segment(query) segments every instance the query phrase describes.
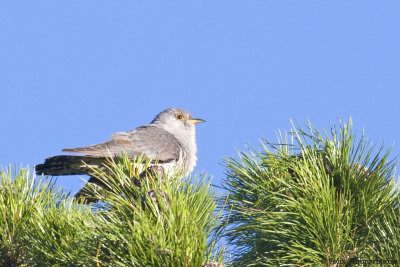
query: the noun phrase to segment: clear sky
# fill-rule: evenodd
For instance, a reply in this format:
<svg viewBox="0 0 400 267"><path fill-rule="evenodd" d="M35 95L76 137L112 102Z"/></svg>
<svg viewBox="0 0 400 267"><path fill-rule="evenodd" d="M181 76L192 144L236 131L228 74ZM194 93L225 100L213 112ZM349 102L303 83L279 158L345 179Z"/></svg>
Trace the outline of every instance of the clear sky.
<svg viewBox="0 0 400 267"><path fill-rule="evenodd" d="M400 1L295 1L269 0L133 1L76 1L1 1L0 6L0 164L33 165L43 162L46 157L61 154L61 148L83 146L105 141L113 132L124 131L149 123L158 112L168 107L181 107L189 110L193 115L208 121L197 126L198 162L195 171L206 171L214 176L213 183L218 184L224 176L223 157L236 155L235 148L243 148L246 142L255 145L260 137L275 141L275 131L290 129L289 118L305 123L308 118L318 127L328 127L330 120L353 118L354 126L359 132L364 127L366 136L375 141L385 141L387 147L400 140L399 112L400 66ZM80 177L59 177L57 184L76 193L82 184ZM400 146L395 144L393 152L400 155Z"/></svg>

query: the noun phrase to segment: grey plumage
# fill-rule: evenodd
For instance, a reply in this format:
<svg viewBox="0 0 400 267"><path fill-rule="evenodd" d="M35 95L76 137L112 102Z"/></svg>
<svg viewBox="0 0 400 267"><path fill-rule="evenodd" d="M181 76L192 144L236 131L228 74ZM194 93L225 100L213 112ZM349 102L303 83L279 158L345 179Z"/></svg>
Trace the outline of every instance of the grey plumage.
<svg viewBox="0 0 400 267"><path fill-rule="evenodd" d="M128 157L132 158L141 154L144 153L148 158L157 159L161 161L169 161L178 159L181 145L174 135L159 127L152 125L147 126L142 126L127 132L117 132L112 135L109 141L95 145L77 148L71 148L63 149L64 152L83 154L94 157L103 157L108 154L115 155L120 155L122 149L127 152Z"/></svg>
<svg viewBox="0 0 400 267"><path fill-rule="evenodd" d="M68 155L55 156L47 158L44 163L36 166L36 172L39 174L54 175L52 176L65 175L89 174L90 170L85 164L92 166L101 166L104 159L110 156L114 157L121 155L123 150L131 159L141 155L146 158L150 158L156 161L163 166L166 172L175 171L180 171L184 177L192 171L196 163L196 157L195 124L204 121L200 119L193 119L191 115L188 111L176 108L170 108L159 113L149 125L139 127L133 130L126 132L118 132L113 134L108 141L102 143L84 147L63 149L63 152L82 154L85 156L66 156Z"/></svg>

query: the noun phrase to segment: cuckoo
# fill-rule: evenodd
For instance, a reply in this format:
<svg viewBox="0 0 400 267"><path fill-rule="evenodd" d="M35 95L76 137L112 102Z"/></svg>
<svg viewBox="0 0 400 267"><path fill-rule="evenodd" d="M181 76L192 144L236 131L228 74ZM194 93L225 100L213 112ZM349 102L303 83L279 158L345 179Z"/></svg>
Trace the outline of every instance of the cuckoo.
<svg viewBox="0 0 400 267"><path fill-rule="evenodd" d="M197 159L196 154L195 125L205 120L193 118L191 114L185 110L177 108L169 108L159 113L150 124L125 132L117 132L113 134L108 141L93 145L75 148L68 148L61 150L64 152L80 154L80 156L74 155L60 155L47 158L43 164L36 165L35 169L37 174L52 175L52 176L85 174L90 175L91 167L101 166L108 157L117 157L125 153L129 158L133 159L139 156L150 159L158 165L162 167L163 171L169 173L179 171L184 177L193 170ZM87 183L102 184L95 177L91 176ZM82 189L74 196L76 198L84 196Z"/></svg>

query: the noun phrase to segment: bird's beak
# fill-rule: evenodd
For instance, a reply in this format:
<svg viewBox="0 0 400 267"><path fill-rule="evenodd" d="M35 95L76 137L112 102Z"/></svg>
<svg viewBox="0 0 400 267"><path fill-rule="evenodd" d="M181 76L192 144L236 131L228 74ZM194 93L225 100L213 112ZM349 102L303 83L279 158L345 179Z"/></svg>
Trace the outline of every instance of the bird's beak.
<svg viewBox="0 0 400 267"><path fill-rule="evenodd" d="M190 119L189 121L194 124L205 122L206 121L201 119L195 118L194 119Z"/></svg>

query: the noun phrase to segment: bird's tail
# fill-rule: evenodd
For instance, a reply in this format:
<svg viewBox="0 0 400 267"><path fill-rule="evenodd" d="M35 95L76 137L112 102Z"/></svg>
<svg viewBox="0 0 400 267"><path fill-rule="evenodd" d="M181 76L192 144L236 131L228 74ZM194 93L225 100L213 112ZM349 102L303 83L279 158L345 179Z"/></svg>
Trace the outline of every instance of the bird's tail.
<svg viewBox="0 0 400 267"><path fill-rule="evenodd" d="M104 159L84 156L75 156L62 155L58 156L48 157L43 164L36 165L35 168L37 174L40 175L42 174L55 176L66 175L88 174L90 172L90 168L87 166L101 166L102 160Z"/></svg>

